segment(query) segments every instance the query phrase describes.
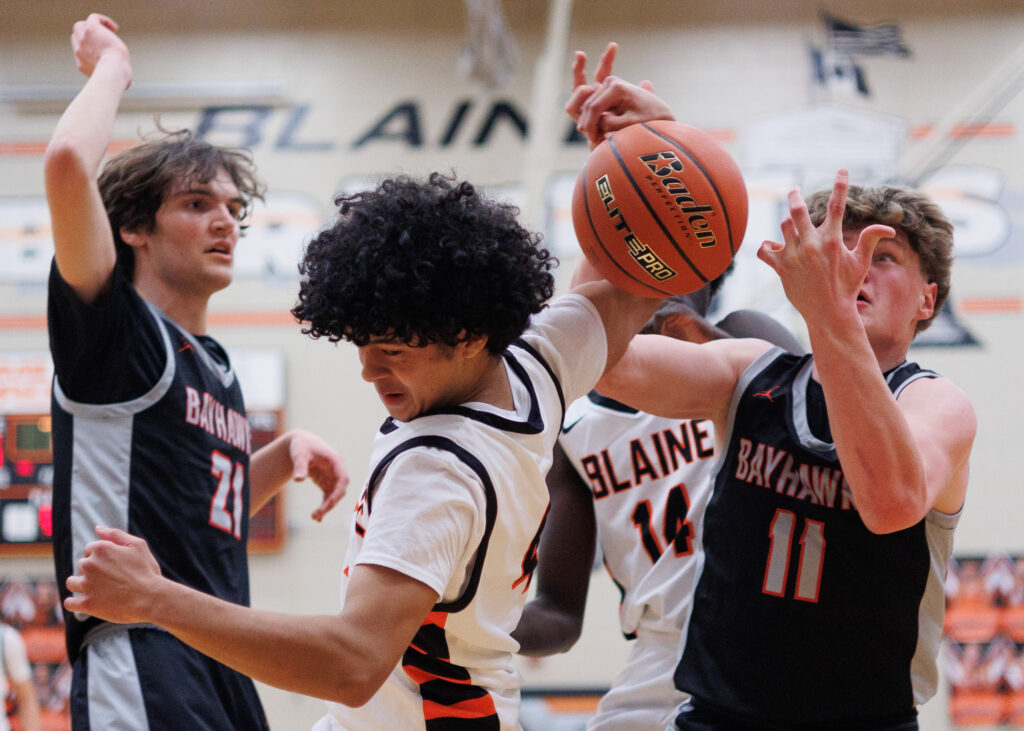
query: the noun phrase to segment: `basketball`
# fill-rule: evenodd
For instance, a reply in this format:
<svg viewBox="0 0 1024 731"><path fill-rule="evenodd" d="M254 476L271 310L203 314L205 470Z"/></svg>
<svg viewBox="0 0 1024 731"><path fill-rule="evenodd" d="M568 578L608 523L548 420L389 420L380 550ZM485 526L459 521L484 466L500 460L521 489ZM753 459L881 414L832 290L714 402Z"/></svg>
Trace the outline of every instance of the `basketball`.
<svg viewBox="0 0 1024 731"><path fill-rule="evenodd" d="M659 120L632 125L612 133L590 153L574 188L572 212L574 228L583 253L607 280L625 291L654 298L691 293L725 272L743 240L748 214L748 195L740 169L728 152L707 133L679 122Z"/></svg>

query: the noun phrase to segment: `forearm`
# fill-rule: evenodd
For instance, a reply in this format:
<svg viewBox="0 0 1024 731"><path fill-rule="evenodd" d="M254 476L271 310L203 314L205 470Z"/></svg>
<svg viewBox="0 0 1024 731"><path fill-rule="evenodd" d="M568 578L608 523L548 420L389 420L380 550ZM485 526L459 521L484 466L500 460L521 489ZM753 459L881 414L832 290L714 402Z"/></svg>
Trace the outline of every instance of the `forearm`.
<svg viewBox="0 0 1024 731"><path fill-rule="evenodd" d="M47 161L60 154L72 154L84 174L94 178L111 140L114 122L121 99L131 81L132 73L128 55L111 51L101 58L83 88L66 109L58 122L47 151Z"/></svg>
<svg viewBox="0 0 1024 731"><path fill-rule="evenodd" d="M109 53L100 60L85 87L71 103L60 120L45 153L44 166L45 187L51 218L56 263L62 276L84 301L92 302L108 288L116 261L114 239L97 183L97 172L109 144L116 110L130 75L127 59L116 53Z"/></svg>
<svg viewBox="0 0 1024 731"><path fill-rule="evenodd" d="M166 629L187 644L218 661L258 681L289 691L351 705L363 704L379 687L382 678L372 673L377 659L356 641L341 616L303 616L256 610L229 603L162 578L149 612L149 621Z"/></svg>
<svg viewBox="0 0 1024 731"><path fill-rule="evenodd" d="M272 497L278 493L291 478L292 466L289 443L291 432L287 432L253 453L250 459L249 473L250 477L250 516L259 511Z"/></svg>
<svg viewBox="0 0 1024 731"><path fill-rule="evenodd" d="M830 322L809 326L809 336L819 379L825 394L833 440L856 506L866 525L875 532L884 533L902 529L918 522L931 506L923 461L908 421L898 406L887 384L859 319L833 318Z"/></svg>
<svg viewBox="0 0 1024 731"><path fill-rule="evenodd" d="M38 700L31 679L13 683L17 705L17 716L20 723L21 731L41 731L40 710Z"/></svg>

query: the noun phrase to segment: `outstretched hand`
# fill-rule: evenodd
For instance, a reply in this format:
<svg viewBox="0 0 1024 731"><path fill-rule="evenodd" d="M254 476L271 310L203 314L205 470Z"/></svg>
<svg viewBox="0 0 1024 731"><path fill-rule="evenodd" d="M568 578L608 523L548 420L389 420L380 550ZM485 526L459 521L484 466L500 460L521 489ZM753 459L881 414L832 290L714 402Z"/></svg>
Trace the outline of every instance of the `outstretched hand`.
<svg viewBox="0 0 1024 731"><path fill-rule="evenodd" d="M784 242L764 241L758 252L758 257L774 269L779 276L788 299L809 324L814 317L828 319L856 314L856 302L871 264L874 249L881 239L894 236L896 232L891 227L879 224L870 225L861 230L856 242L850 248L845 244L842 225L849 182L847 170L841 169L837 173L823 223L816 228L812 223L804 200L798 188L788 194L789 214L781 225Z"/></svg>
<svg viewBox="0 0 1024 731"><path fill-rule="evenodd" d="M66 579L66 586L74 595L64 600L64 606L68 611L84 613L113 622L128 623L149 621L148 609L150 598L156 595L156 586L162 579L160 569L145 540L117 529L97 526L96 533L99 540L88 543L77 566L78 573Z"/></svg>
<svg viewBox="0 0 1024 731"><path fill-rule="evenodd" d="M350 479L345 465L340 455L321 438L310 432L300 429L293 431L289 444L289 452L292 464L292 480L299 482L309 477L323 493L323 500L312 514L314 520L319 521L344 497Z"/></svg>
<svg viewBox="0 0 1024 731"><path fill-rule="evenodd" d="M653 86L650 81L642 81L638 84L632 84L612 75L612 70L618 47L616 43L611 42L603 53L594 74L594 84L589 84L585 75L586 55L583 51L576 51L573 69L573 91L565 110L577 123L577 128L586 138L591 148L597 147L607 134L632 124L657 119L674 120L671 110L653 93Z"/></svg>
<svg viewBox="0 0 1024 731"><path fill-rule="evenodd" d="M74 24L71 40L77 67L85 76L91 76L101 58L108 53L121 54L126 59L130 56L127 47L117 34L118 24L107 16L92 12L85 21L79 21Z"/></svg>

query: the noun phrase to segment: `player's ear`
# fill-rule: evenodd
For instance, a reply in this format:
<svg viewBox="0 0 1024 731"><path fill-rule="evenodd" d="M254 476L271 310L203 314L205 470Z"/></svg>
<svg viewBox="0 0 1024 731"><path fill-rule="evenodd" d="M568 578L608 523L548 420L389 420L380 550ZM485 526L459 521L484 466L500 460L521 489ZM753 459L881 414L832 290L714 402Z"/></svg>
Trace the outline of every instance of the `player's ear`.
<svg viewBox="0 0 1024 731"><path fill-rule="evenodd" d="M478 335L468 335L458 344L457 348L462 349L463 357L468 359L475 357L485 350L489 338L485 335L476 334Z"/></svg>
<svg viewBox="0 0 1024 731"><path fill-rule="evenodd" d="M140 248L144 242L144 232L134 229L129 229L126 227L121 227L119 230L120 237L124 243L133 248Z"/></svg>
<svg viewBox="0 0 1024 731"><path fill-rule="evenodd" d="M933 314L935 310L935 305L937 293L937 284L933 282L926 284L922 291L918 314L921 321L929 319Z"/></svg>

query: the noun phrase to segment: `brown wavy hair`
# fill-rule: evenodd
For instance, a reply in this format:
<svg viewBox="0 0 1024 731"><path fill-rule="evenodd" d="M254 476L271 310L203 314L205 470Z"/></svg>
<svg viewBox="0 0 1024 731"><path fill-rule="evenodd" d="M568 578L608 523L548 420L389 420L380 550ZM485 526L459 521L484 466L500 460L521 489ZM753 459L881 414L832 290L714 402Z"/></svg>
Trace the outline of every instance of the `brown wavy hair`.
<svg viewBox="0 0 1024 731"><path fill-rule="evenodd" d="M134 274L134 251L122 240L120 229L152 231L155 225L155 215L168 194L177 184L208 183L223 169L229 175L245 202L240 218L244 219L251 210L252 200L264 198L265 186L257 177L251 155L247 150L218 147L199 138L189 129L165 133L161 138L144 141L113 157L104 167L99 177L98 184L114 238L119 263L130 280Z"/></svg>
<svg viewBox="0 0 1024 731"><path fill-rule="evenodd" d="M919 256L921 270L928 283L936 283L937 289L934 310L930 318L917 322L916 333L926 329L939 313L949 294L953 254L953 226L938 206L924 194L909 188L894 186L864 187L851 185L848 190L843 222L843 228L860 228L872 224L883 224L904 232L911 248ZM810 217L815 226L821 225L826 216L830 190L816 192L807 198L806 202Z"/></svg>

